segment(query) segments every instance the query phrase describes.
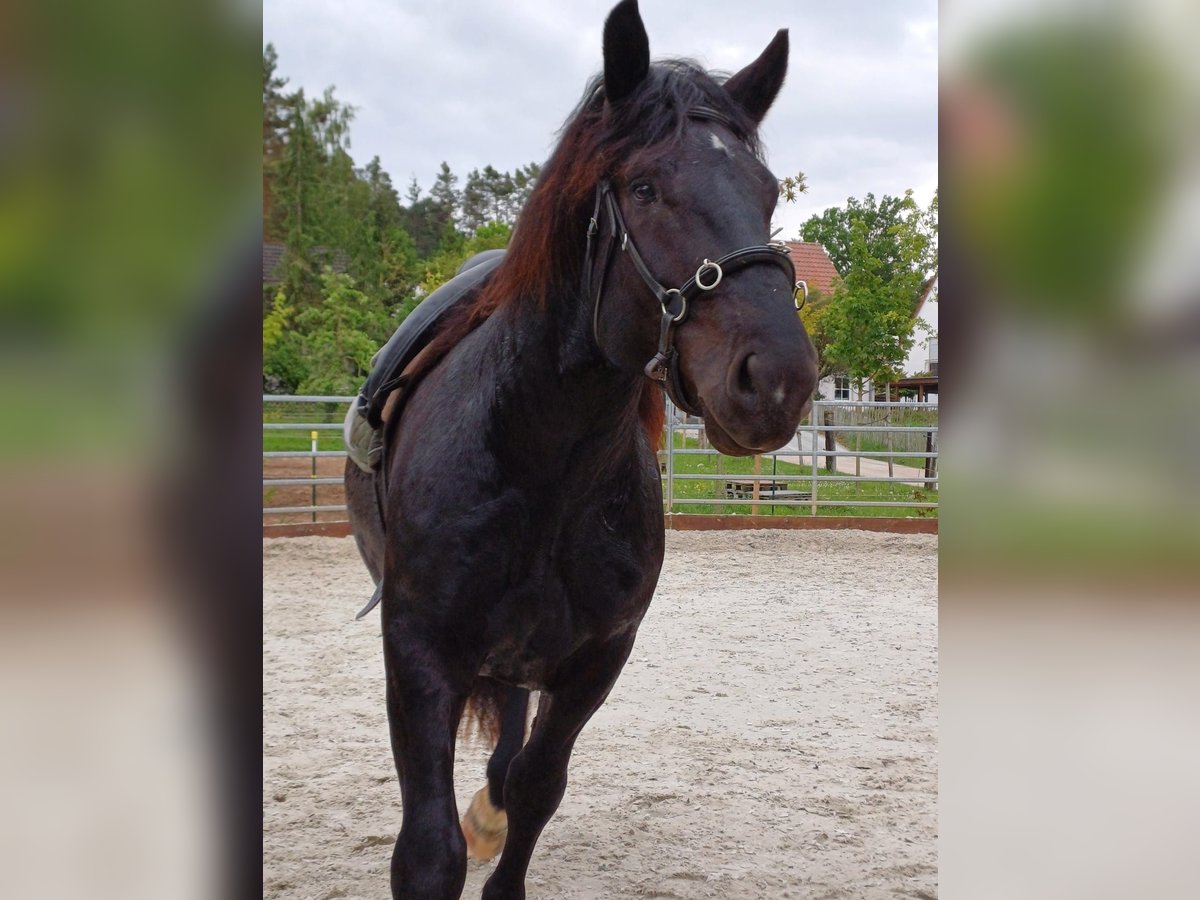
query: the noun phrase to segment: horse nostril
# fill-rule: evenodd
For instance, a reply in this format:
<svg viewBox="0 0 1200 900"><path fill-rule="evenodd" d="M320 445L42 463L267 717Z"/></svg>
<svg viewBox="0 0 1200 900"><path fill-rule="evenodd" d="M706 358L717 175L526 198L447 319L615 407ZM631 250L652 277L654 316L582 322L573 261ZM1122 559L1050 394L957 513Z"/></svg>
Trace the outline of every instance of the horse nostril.
<svg viewBox="0 0 1200 900"><path fill-rule="evenodd" d="M737 386L740 392L744 394L750 394L754 392L753 379L750 370L750 361L755 354L749 353L743 359L737 373Z"/></svg>

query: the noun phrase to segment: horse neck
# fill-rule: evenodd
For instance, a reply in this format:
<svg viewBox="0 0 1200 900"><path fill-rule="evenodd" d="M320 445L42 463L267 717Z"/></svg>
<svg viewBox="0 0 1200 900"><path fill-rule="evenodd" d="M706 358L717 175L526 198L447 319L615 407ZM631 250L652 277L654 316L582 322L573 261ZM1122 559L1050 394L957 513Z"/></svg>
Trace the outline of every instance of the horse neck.
<svg viewBox="0 0 1200 900"><path fill-rule="evenodd" d="M611 441L631 440L639 431L639 403L643 380L639 375L621 371L603 358L591 334L591 310L579 298L578 291L560 291L551 296L544 309L532 313L515 306L499 316L506 376L498 387L512 406L512 418L554 436L545 446L561 453L563 443L571 444L590 437L606 437Z"/></svg>

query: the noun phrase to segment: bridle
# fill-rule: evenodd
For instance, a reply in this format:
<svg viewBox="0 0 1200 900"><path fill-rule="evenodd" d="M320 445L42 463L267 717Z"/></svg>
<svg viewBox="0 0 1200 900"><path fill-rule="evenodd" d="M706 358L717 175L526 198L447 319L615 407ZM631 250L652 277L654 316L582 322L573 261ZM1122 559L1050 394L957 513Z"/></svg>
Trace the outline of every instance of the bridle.
<svg viewBox="0 0 1200 900"><path fill-rule="evenodd" d="M797 311L801 306L801 284L795 281L795 271L785 242L774 242L737 249L715 260L706 259L691 278L679 288L665 288L650 272L637 249L622 216L610 180L604 179L597 185L594 210L587 229L587 244L583 272L583 297L593 297L593 338L600 347L599 322L604 281L611 263L618 236L621 251L626 253L643 281L658 300L662 310L657 351L644 368L645 375L660 384L677 407L692 415L701 416L696 403L686 395L679 374L679 356L674 346L674 330L687 319L690 304L705 293L716 289L724 278L754 264L772 264L783 268L791 282L795 283L794 295ZM605 211L609 227L609 239L599 279L594 291L591 286L597 235L601 229L600 218ZM733 123L726 115L707 107L695 107L688 111L689 118L717 121L733 129Z"/></svg>

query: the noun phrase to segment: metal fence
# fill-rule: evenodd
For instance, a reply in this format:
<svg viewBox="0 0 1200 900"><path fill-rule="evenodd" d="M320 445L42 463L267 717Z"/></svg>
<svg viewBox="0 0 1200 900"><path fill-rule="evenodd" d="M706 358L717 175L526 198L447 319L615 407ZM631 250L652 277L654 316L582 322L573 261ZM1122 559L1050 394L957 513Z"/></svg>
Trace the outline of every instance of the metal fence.
<svg viewBox="0 0 1200 900"><path fill-rule="evenodd" d="M348 406L355 398L348 396L263 395L263 458L264 524L346 521L343 482L345 453L342 436L343 420Z"/></svg>
<svg viewBox="0 0 1200 900"><path fill-rule="evenodd" d="M664 477L664 507L671 514L845 515L935 516L937 507L938 407L930 403L815 401L810 416L788 445L773 453L749 458L725 457L705 443L702 421L681 416L668 402L667 432L659 462Z"/></svg>
<svg viewBox="0 0 1200 900"><path fill-rule="evenodd" d="M699 514L813 516L937 516L938 501L938 406L930 403L848 401L815 401L810 415L789 444L774 453L742 458L726 457L706 444L701 421L685 417L667 401L667 422L659 461L663 479L664 511L669 515ZM264 395L263 510L265 524L345 521L342 422L351 397Z"/></svg>

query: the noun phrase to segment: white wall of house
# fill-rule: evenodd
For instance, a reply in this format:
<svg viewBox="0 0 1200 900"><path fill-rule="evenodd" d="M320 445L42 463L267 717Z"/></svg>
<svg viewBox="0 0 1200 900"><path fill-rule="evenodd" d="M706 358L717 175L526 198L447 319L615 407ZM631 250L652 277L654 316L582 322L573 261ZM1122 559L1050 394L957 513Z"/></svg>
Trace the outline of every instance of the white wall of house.
<svg viewBox="0 0 1200 900"><path fill-rule="evenodd" d="M861 393L853 382L846 378L836 378L832 375L820 380L818 384L818 391L822 400L871 400L873 392L871 381L865 381Z"/></svg>
<svg viewBox="0 0 1200 900"><path fill-rule="evenodd" d="M917 325L914 332L914 343L903 366L904 377L925 374L931 372L931 362L936 362L938 358L938 305L935 291L922 304L917 314ZM848 379L829 376L819 382L818 391L822 400L870 401L874 399L874 385L869 381L865 382L861 391ZM929 402L937 403L936 390L929 398Z"/></svg>
<svg viewBox="0 0 1200 900"><path fill-rule="evenodd" d="M822 400L870 401L874 400L874 384L870 381L865 382L861 391L848 379L838 379L832 376L821 379L818 385L818 391ZM935 390L925 401L936 404L939 396ZM906 402L905 398L901 397L901 402ZM906 398L910 400L915 398Z"/></svg>
<svg viewBox="0 0 1200 900"><path fill-rule="evenodd" d="M937 339L938 331L938 303L934 292L923 303L917 314L917 325L914 331L914 342L903 368L904 376L910 376L927 373L931 370L930 361L936 361L938 357Z"/></svg>

